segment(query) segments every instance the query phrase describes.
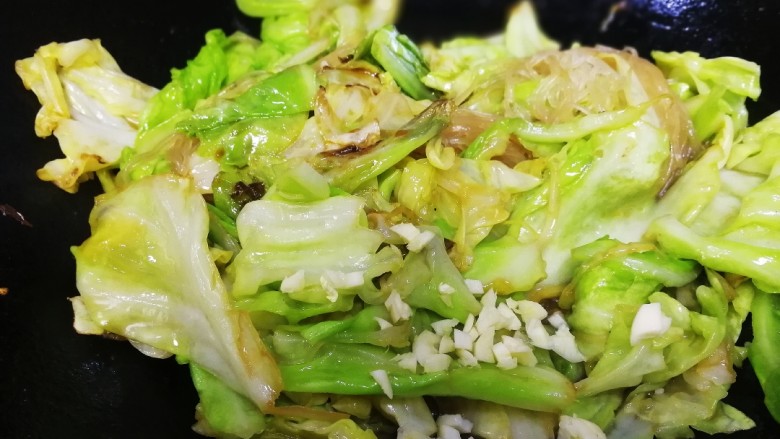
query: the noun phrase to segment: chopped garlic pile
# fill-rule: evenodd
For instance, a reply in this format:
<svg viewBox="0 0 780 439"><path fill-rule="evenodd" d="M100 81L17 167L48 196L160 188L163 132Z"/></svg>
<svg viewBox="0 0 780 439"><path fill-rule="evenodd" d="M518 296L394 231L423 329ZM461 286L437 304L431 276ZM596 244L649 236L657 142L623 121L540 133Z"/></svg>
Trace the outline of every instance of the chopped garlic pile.
<svg viewBox="0 0 780 439"><path fill-rule="evenodd" d="M398 355L396 359L401 367L410 371L428 373L448 370L453 360L466 367L476 367L481 363L493 364L502 369L510 369L520 366L533 366L538 363L533 351L534 347L553 351L570 362L581 362L585 360L577 345L561 312L549 315L545 308L533 301L508 299L500 303L497 294L491 289L485 292L480 281L466 280L467 285L472 293L481 297L482 308L478 315L469 315L463 325L454 319L445 319L432 323L433 332L428 330L421 332L413 342L412 352ZM411 309L397 293L393 292L384 303L394 323L411 317ZM443 297L451 293L449 285L441 284L438 288ZM556 331L551 334L544 320ZM407 225L403 223L402 232L407 233Z"/></svg>

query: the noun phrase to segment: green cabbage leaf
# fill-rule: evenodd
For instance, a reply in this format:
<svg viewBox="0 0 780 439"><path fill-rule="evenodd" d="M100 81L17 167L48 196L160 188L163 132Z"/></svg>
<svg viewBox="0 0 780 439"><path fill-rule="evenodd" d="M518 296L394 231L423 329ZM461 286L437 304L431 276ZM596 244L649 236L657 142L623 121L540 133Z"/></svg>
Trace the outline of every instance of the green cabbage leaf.
<svg viewBox="0 0 780 439"><path fill-rule="evenodd" d="M230 298L207 246L208 218L206 204L190 180L167 175L144 178L115 194L103 196L92 212L90 218L92 234L83 244L73 249L77 266L76 281L80 293L79 300L85 308L89 320L103 330L191 361L217 377L230 388L248 398L260 409L272 407L282 385L276 363L256 332L247 313L233 309Z"/></svg>

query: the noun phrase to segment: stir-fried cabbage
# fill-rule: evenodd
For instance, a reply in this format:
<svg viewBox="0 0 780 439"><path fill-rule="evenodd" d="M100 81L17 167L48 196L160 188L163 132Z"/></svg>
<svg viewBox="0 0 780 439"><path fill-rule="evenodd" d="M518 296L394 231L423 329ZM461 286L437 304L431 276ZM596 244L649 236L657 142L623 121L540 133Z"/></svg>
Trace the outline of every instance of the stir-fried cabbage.
<svg viewBox="0 0 780 439"><path fill-rule="evenodd" d="M35 133L41 137L56 136L66 157L51 161L37 172L40 179L50 181L68 192L75 192L81 182L89 177L90 173L116 165L124 148L132 146L145 109L157 90L123 73L114 59L98 40L85 39L62 44L52 43L42 47L31 57L16 62L16 71L23 81L25 87L33 91L42 105L35 119Z"/></svg>
<svg viewBox="0 0 780 439"><path fill-rule="evenodd" d="M780 420L778 357L780 242L780 112L748 127L745 101L759 96L759 66L737 58L705 59L695 53L654 52L652 62L629 50L577 46L564 48L541 33L529 2L513 9L505 31L492 37L464 36L439 44L416 44L392 25L397 1L238 0L241 11L264 20L258 36L211 30L200 52L159 91L125 75L97 40L50 44L16 65L18 73L43 104L35 123L38 135L56 134L66 157L47 164L38 175L72 193L95 170L104 189L91 215L92 236L75 249L79 295L72 300L77 331L87 334L111 333L126 338L147 355L187 361L198 396L195 431L218 437L460 438L691 437L694 431L725 433L752 428L754 421L723 401L744 358L749 358L766 393L767 408ZM748 348L740 345L742 327L751 313L754 338Z"/></svg>
<svg viewBox="0 0 780 439"><path fill-rule="evenodd" d="M87 318L103 330L181 357L197 364L214 374L232 389L247 396L259 407L266 408L272 406L280 387L278 368L245 312L234 310L207 245L208 217L205 203L190 180L167 176L157 176L144 179L124 190L100 200L90 216L92 236L73 250L77 264L76 281L81 295L77 298L84 306Z"/></svg>

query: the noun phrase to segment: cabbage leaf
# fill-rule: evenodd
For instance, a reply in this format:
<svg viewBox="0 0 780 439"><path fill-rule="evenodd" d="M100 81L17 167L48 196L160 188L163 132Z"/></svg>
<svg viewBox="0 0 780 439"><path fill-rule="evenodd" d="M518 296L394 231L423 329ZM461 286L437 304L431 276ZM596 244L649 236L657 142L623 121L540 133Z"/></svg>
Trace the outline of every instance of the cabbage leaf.
<svg viewBox="0 0 780 439"><path fill-rule="evenodd" d="M114 59L98 40L83 39L66 43L52 43L38 49L32 57L17 61L15 67L26 88L34 92L42 106L35 119L35 132L40 137L56 136L65 157L51 161L38 171L38 177L72 193L77 191L79 184L89 178L92 172L115 166L124 148L133 146L139 124L148 102L155 96L157 90L123 73Z"/></svg>
<svg viewBox="0 0 780 439"><path fill-rule="evenodd" d="M101 197L90 217L92 235L81 245L73 249L77 266L77 286L90 319L104 330L176 355L195 363L217 377L233 390L247 397L261 409L272 407L281 387L281 381L275 361L260 339L247 314L234 309L207 246L208 215L205 203L190 180L167 175L147 177L114 194Z"/></svg>

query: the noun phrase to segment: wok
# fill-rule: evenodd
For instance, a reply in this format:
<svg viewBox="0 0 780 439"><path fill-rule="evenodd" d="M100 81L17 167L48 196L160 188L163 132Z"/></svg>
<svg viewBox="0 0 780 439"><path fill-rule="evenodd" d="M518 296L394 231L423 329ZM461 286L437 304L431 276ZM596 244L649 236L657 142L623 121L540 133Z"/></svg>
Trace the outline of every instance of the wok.
<svg viewBox="0 0 780 439"><path fill-rule="evenodd" d="M32 226L0 215L0 287L8 287L8 294L0 297L0 436L12 438L175 438L196 436L190 430L197 398L186 369L169 360L156 360L141 355L128 344L97 337L78 336L71 328L71 307L66 298L77 294L74 283L74 262L68 248L88 237L87 216L99 187L93 182L84 186L73 196L35 178L35 169L59 155L55 139L36 139L32 125L38 105L33 94L24 90L13 70L13 61L31 55L37 47L52 41L67 41L85 37L99 38L127 73L159 88L169 80L169 68L182 65L198 51L205 31L215 27L256 32L257 23L240 15L231 1L139 0L132 2L96 1L27 0L6 4L0 23L0 77L2 86L0 124L0 203L15 207ZM753 121L780 107L780 52L771 38L780 19L780 7L775 0L635 0L622 2L606 29L600 26L615 0L536 0L541 22L550 35L568 45L573 41L635 47L646 56L651 48L699 51L707 56L734 55L754 60L763 66L763 96L750 108ZM401 30L416 39L438 40L460 34L485 34L501 29L511 0L409 0L398 23ZM763 407L763 395L748 363L738 371L738 379L727 400L758 422L755 429L730 438L777 438L780 427Z"/></svg>

